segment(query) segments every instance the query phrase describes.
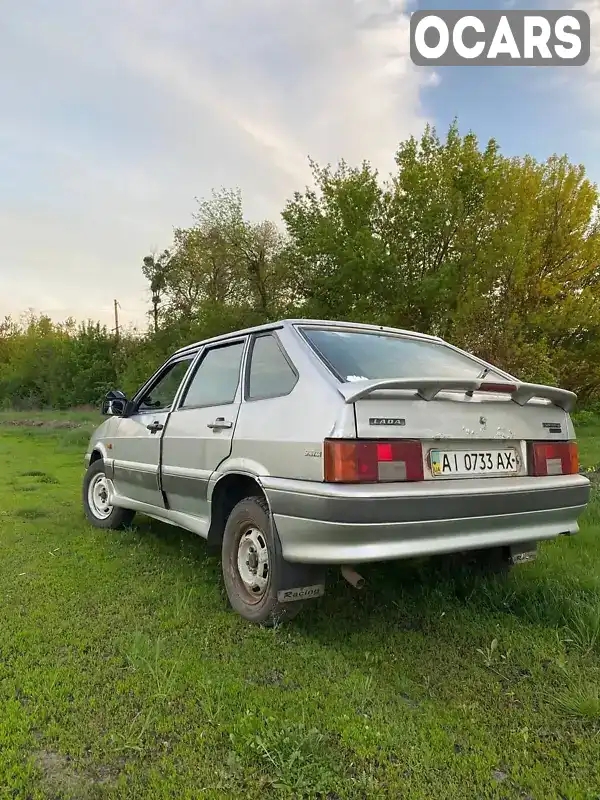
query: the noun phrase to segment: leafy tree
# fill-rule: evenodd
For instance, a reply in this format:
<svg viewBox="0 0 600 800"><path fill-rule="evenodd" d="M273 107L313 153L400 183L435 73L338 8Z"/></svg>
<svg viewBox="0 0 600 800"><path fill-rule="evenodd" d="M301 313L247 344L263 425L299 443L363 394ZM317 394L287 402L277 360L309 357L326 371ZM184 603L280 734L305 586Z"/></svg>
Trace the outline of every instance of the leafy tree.
<svg viewBox="0 0 600 800"><path fill-rule="evenodd" d="M187 229L179 228L175 230L173 247L168 251L167 266L157 266L155 260L147 265L147 276L156 288L157 283L165 299L163 314L168 321L197 319L209 308L232 307L247 311L252 310L267 320L289 295L289 271L285 260L282 234L271 221L251 222L244 218L240 191L226 189L213 193L211 199L199 202L192 227Z"/></svg>
<svg viewBox="0 0 600 800"><path fill-rule="evenodd" d="M387 200L378 182L377 172L366 162L359 167L351 168L343 160L335 170L329 166L321 167L312 162L313 176L317 189L309 188L303 193L297 192L284 209L283 216L289 237L287 257L295 272L294 288L306 315L321 318L331 318L384 320L389 317L397 282L397 271L386 234Z"/></svg>
<svg viewBox="0 0 600 800"><path fill-rule="evenodd" d="M414 136L401 144L396 154L396 171L384 182L367 163L355 169L342 162L335 168L313 166L314 187L297 193L282 212L289 237L288 254L297 271L297 286L305 299L305 310L326 317L348 318L405 327L440 335L525 378L555 382L565 379L574 387L582 387L586 396L598 390L598 378L583 380L583 373L598 373L595 345L600 318L598 291L600 252L597 188L586 179L584 169L555 156L540 164L530 157L506 159L492 139L482 151L473 133L461 137L454 123L443 142L431 127L417 140ZM586 359L580 371L569 360L575 346Z"/></svg>

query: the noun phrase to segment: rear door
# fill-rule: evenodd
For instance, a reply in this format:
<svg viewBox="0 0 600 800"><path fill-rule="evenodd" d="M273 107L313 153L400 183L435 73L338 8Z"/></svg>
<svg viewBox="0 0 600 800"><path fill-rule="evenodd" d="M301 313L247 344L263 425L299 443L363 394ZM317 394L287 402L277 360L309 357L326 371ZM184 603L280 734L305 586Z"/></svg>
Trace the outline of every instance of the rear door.
<svg viewBox="0 0 600 800"><path fill-rule="evenodd" d="M208 482L213 472L230 453L241 401L241 370L246 341L246 336L226 342L208 346L203 350L196 365L168 422L163 438L161 472L162 487L170 509L192 515L208 521L209 511L207 500Z"/></svg>
<svg viewBox="0 0 600 800"><path fill-rule="evenodd" d="M392 391L373 392L354 404L358 439L416 439L422 443L425 479L440 479L444 478L518 476L527 474L527 440L541 437L543 430L539 422L539 408L522 409L501 393L486 395L483 399L476 391L471 398L463 391L441 392L430 401L415 396L416 390ZM553 418L564 417L564 412L549 408L545 415Z"/></svg>

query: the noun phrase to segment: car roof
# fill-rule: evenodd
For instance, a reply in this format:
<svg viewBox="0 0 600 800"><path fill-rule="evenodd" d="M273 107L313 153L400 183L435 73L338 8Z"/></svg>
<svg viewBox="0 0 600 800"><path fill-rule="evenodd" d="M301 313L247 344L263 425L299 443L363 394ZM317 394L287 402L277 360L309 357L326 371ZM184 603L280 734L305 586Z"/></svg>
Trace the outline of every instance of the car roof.
<svg viewBox="0 0 600 800"><path fill-rule="evenodd" d="M234 331L214 337L202 340L181 348L173 355L180 355L198 348L206 344L223 341L245 335L301 325L337 328L357 329L400 334L438 342L443 342L441 338L413 331L364 323L328 320L306 319L299 318L297 319L289 318L244 329Z"/></svg>

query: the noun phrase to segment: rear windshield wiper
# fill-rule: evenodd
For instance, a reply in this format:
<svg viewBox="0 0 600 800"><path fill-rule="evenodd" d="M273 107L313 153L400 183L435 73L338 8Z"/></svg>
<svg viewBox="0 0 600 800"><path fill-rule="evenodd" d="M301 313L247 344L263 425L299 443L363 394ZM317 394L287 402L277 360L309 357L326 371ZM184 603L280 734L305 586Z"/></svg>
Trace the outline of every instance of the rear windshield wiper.
<svg viewBox="0 0 600 800"><path fill-rule="evenodd" d="M490 371L490 367L485 367L477 376L476 380L483 380L487 375ZM468 397L472 398L474 393L473 390L469 390L464 394Z"/></svg>

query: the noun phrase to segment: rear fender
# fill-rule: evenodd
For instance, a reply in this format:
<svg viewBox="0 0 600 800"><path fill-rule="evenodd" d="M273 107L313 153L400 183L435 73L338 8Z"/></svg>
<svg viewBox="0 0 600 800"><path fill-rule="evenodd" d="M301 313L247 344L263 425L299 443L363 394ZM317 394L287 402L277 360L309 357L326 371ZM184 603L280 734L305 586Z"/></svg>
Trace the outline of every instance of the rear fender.
<svg viewBox="0 0 600 800"><path fill-rule="evenodd" d="M254 480L261 489L266 500L271 524L275 551L280 567L277 573L277 581L274 587L280 602L291 602L320 597L325 593L327 566L289 562L284 558L280 539L269 501L269 492L264 488L259 471L266 475L266 468L250 459L240 458L233 458L227 460L211 477L208 490L208 498L211 503L215 488L220 480L229 475L242 475Z"/></svg>
<svg viewBox="0 0 600 800"><path fill-rule="evenodd" d="M240 475L254 479L264 492L261 476L268 476L269 473L265 466L258 462L251 459L240 457L229 457L224 460L212 474L209 480L207 491L207 499L210 503L216 486L219 481L228 475Z"/></svg>

